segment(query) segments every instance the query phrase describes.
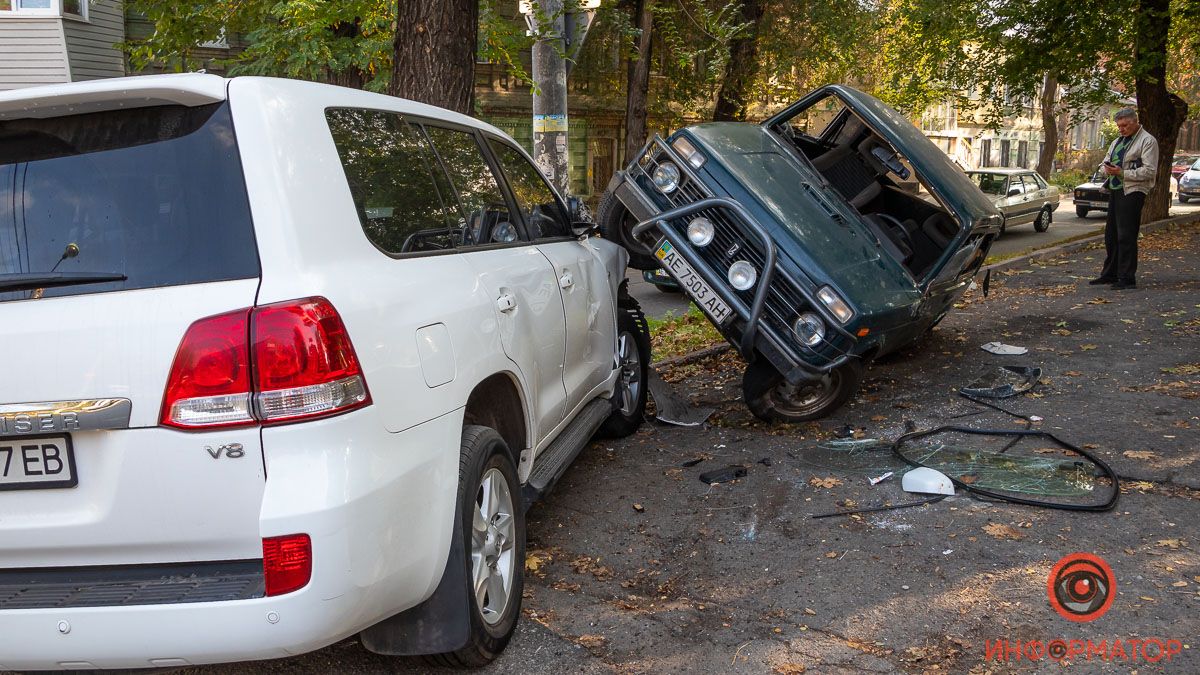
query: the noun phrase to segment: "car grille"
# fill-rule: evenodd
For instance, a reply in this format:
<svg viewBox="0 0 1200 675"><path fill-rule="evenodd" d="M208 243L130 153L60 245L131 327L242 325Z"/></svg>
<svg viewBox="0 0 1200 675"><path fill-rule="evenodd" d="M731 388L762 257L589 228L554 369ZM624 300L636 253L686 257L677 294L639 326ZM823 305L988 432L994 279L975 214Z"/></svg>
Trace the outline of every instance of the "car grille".
<svg viewBox="0 0 1200 675"><path fill-rule="evenodd" d="M826 341L814 349L803 345L795 338L791 326L800 313L812 308L796 284L777 264L774 276L764 304L763 321L765 327L792 356L819 365L830 361L844 353L844 348L832 328L827 326ZM686 228L689 221L702 215L714 224L714 240L703 248L694 248L703 262L723 280L725 271L736 261L745 260L754 265L761 275L764 268L766 255L756 236L750 233L742 233L736 218L720 207L704 210L688 218L671 221L667 225L687 240ZM714 196L706 187L691 180L684 174L678 188L665 196L672 208L683 206ZM737 292L722 280L721 285L733 293L747 308L752 304L755 288ZM650 152L640 162L647 176L652 175L658 163L658 153Z"/></svg>

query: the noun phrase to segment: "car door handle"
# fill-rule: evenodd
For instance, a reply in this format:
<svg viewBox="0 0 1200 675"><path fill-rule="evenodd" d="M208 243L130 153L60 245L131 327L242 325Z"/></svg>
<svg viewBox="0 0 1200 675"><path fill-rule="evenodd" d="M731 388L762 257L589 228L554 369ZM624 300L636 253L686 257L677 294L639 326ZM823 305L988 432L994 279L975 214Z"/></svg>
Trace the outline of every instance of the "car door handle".
<svg viewBox="0 0 1200 675"><path fill-rule="evenodd" d="M560 288L564 289L568 289L572 287L574 283L572 275L568 272L564 272L559 279Z"/></svg>
<svg viewBox="0 0 1200 675"><path fill-rule="evenodd" d="M514 295L510 293L504 293L497 298L496 305L500 312L507 313L514 311L517 306L516 299Z"/></svg>

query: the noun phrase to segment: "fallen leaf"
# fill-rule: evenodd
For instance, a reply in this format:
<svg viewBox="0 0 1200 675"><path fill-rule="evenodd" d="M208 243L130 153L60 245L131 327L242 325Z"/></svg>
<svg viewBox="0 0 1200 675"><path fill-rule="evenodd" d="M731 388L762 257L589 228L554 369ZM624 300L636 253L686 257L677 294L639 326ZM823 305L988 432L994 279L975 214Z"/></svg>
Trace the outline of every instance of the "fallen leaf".
<svg viewBox="0 0 1200 675"><path fill-rule="evenodd" d="M883 415L875 415L870 418L870 420L875 422L879 422L887 420L887 416Z"/></svg>
<svg viewBox="0 0 1200 675"><path fill-rule="evenodd" d="M843 485L843 480L833 477L819 478L815 476L809 479L809 484L815 487L831 488Z"/></svg>
<svg viewBox="0 0 1200 675"><path fill-rule="evenodd" d="M979 478L975 475L964 475L959 478L960 481L966 484L974 484Z"/></svg>
<svg viewBox="0 0 1200 675"><path fill-rule="evenodd" d="M1018 540L1024 538L1025 535L1015 528L1007 524L995 523L990 523L982 528L983 530L995 538L1000 539Z"/></svg>
<svg viewBox="0 0 1200 675"><path fill-rule="evenodd" d="M1111 300L1102 297L1098 297L1091 300L1087 301L1087 304L1097 305L1104 304L1110 304Z"/></svg>
<svg viewBox="0 0 1200 675"><path fill-rule="evenodd" d="M1171 585L1174 587L1185 587L1189 585L1187 581L1178 581L1174 583Z"/></svg>
<svg viewBox="0 0 1200 675"><path fill-rule="evenodd" d="M1163 540L1158 540L1156 543L1158 546L1165 547L1172 549L1179 549L1182 544L1180 539L1165 539Z"/></svg>
<svg viewBox="0 0 1200 675"><path fill-rule="evenodd" d="M1125 451L1121 454L1132 459L1151 460L1157 457L1156 453L1149 451Z"/></svg>
<svg viewBox="0 0 1200 675"><path fill-rule="evenodd" d="M806 608L803 610L806 615L811 615L815 616L816 615L816 611L810 608Z"/></svg>
<svg viewBox="0 0 1200 675"><path fill-rule="evenodd" d="M525 568L528 573L539 576L544 576L544 572L541 571L541 567L551 562L553 558L550 553L544 550L536 549L527 552L525 563Z"/></svg>
<svg viewBox="0 0 1200 675"><path fill-rule="evenodd" d="M830 551L825 554L825 558L832 559L837 557L838 553L835 551Z"/></svg>
<svg viewBox="0 0 1200 675"><path fill-rule="evenodd" d="M1069 330L1065 329L1056 329L1050 331L1051 334L1059 336L1069 336L1073 333Z"/></svg>
<svg viewBox="0 0 1200 675"><path fill-rule="evenodd" d="M784 663L774 667L774 672L780 675L801 675L807 671L807 667L804 665L796 663Z"/></svg>
<svg viewBox="0 0 1200 675"><path fill-rule="evenodd" d="M604 636L598 635L586 634L578 637L577 642L586 648L591 649L600 648L604 646L607 640Z"/></svg>
<svg viewBox="0 0 1200 675"><path fill-rule="evenodd" d="M1080 351L1087 351L1094 350L1098 348L1098 346L1094 344L1085 344L1080 346Z"/></svg>
<svg viewBox="0 0 1200 675"><path fill-rule="evenodd" d="M635 503L631 506L636 512L640 513L644 513L645 509L643 505L639 503Z"/></svg>
<svg viewBox="0 0 1200 675"><path fill-rule="evenodd" d="M1084 374L1079 371L1075 371L1067 371L1063 373L1065 376L1074 377L1082 376Z"/></svg>

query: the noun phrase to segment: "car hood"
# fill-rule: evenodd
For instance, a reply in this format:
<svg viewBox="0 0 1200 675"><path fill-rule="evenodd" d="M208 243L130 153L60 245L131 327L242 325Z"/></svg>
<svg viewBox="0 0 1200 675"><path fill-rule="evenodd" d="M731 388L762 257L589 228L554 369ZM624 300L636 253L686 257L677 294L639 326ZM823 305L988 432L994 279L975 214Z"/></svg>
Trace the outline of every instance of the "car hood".
<svg viewBox="0 0 1200 675"><path fill-rule="evenodd" d="M820 181L793 159L767 128L747 123L710 123L689 127L685 130L711 155L720 157L720 166L736 185L725 182L713 166L706 166L710 173L735 199L756 201L773 216L777 224L794 235L785 242L776 239L778 245L791 253L796 264L817 283L831 282L858 304L877 299L884 305L904 302L897 296L911 294L914 282L894 260L880 253L874 238L840 197L828 196L823 206L802 186L806 183L819 192L823 190ZM839 217L833 221L825 207L832 208ZM881 307L859 306L861 310L869 312ZM803 252L801 256L794 255L795 248Z"/></svg>
<svg viewBox="0 0 1200 675"><path fill-rule="evenodd" d="M1190 181L1193 180L1200 180L1200 170L1190 169L1181 175L1180 178L1181 180L1186 179Z"/></svg>
<svg viewBox="0 0 1200 675"><path fill-rule="evenodd" d="M875 97L845 85L828 85L811 93L763 124L765 128L791 116L795 109L802 108L810 102L835 93L871 127L905 157L921 176L929 189L966 227L973 228L982 220L989 221L1000 216L991 201L971 181L949 156L920 131L911 121Z"/></svg>
<svg viewBox="0 0 1200 675"><path fill-rule="evenodd" d="M1098 190L1102 188L1103 184L1099 182L1093 182L1089 181L1082 184L1078 185L1073 189L1078 190Z"/></svg>

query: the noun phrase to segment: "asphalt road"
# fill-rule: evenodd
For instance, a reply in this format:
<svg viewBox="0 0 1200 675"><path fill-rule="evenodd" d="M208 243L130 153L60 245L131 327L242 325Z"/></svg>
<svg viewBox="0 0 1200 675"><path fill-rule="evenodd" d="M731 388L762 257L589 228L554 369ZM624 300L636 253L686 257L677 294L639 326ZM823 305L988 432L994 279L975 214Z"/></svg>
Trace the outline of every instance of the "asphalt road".
<svg viewBox="0 0 1200 675"><path fill-rule="evenodd" d="M994 274L989 298L970 293L926 340L870 368L858 397L828 420L807 425L771 425L753 419L740 401L740 360L731 352L663 373L696 404L717 409L706 427L682 428L648 422L631 438L591 444L547 499L528 512L529 552L541 562L527 580L521 626L506 653L483 673L909 673L1060 672L1067 667L1046 657L1047 646L1059 640L1073 650L1091 642L1106 658L1077 653L1069 670L1090 673L1200 673L1200 410L1200 304L1200 225L1145 235L1137 290L1121 291L1087 286L1102 252L1093 248ZM1123 490L1115 510L1097 513L1064 511L979 500L961 492L936 505L814 520L827 511L909 501L896 476L873 486L867 479L894 458L820 450L818 443L846 425L868 438L895 439L911 423L923 429L950 423L976 428L1023 429L1018 419L966 402L952 390L1001 364L1039 366L1043 379L1030 393L998 402L1011 411L1040 417L1033 425L1100 456L1120 474ZM1052 609L1046 588L1055 562L1076 551L1100 556L1113 570L1111 609L1086 624L1066 620ZM351 638L324 650L287 660L187 669L186 674L434 672L415 660L376 657ZM1039 438L1020 452L1077 467L1072 457ZM994 357L978 347L994 339L1028 347L1025 357ZM698 475L731 464L746 470L739 481L708 485ZM1048 490L1038 477L1031 488Z"/></svg>
<svg viewBox="0 0 1200 675"><path fill-rule="evenodd" d="M1054 215L1052 224L1045 233L1037 233L1031 224L1012 227L992 246L991 255L995 257L1005 257L1047 248L1064 241L1103 231L1106 216L1104 212L1092 212L1085 218L1079 218L1069 197L1063 199ZM690 303L682 293L664 293L642 279L640 272L629 270L630 293L638 300L647 316L660 319L672 315L677 316L686 312ZM1170 213L1174 216L1200 211L1200 203L1181 204L1173 198Z"/></svg>

